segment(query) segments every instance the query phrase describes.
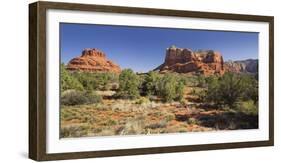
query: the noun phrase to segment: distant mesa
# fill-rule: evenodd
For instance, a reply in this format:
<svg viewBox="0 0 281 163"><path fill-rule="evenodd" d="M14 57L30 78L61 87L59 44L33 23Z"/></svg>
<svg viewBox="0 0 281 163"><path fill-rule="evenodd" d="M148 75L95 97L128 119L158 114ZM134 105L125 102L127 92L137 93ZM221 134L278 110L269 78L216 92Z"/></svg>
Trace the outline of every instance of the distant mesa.
<svg viewBox="0 0 281 163"><path fill-rule="evenodd" d="M174 46L170 46L172 47L166 49L166 55L164 63L159 66L155 70L162 72L168 72L187 73L191 73L193 74L198 73L206 75L219 74L223 74L224 72L224 64L222 55L218 52L216 52L212 50L205 50L193 51L189 49L185 48L178 48Z"/></svg>
<svg viewBox="0 0 281 163"><path fill-rule="evenodd" d="M166 54L165 58L164 63L157 67L154 71L158 71L161 73L172 72L194 74L202 74L207 76L216 74L221 75L226 72L243 73L258 73L258 59L251 59L236 61L230 61L224 62L223 56L219 52L212 50L201 50L193 51L187 48L179 48L174 45L166 49ZM70 60L66 67L70 71L96 72L107 72L120 73L121 71L120 66L111 61L107 59L106 54L100 50L95 48L89 49L84 49L81 55Z"/></svg>
<svg viewBox="0 0 281 163"><path fill-rule="evenodd" d="M257 73L258 71L258 60L256 59L246 59L248 60L232 61L228 61L224 63L224 67L225 71L240 73Z"/></svg>
<svg viewBox="0 0 281 163"><path fill-rule="evenodd" d="M174 45L166 49L166 55L164 63L157 67L154 71L158 71L162 73L169 72L186 73L195 74L212 75L217 74L221 75L226 72L243 73L258 73L258 59L252 59L237 61L232 61L224 62L223 56L220 53L213 50L203 50L193 51L189 49L185 48L178 48Z"/></svg>
<svg viewBox="0 0 281 163"><path fill-rule="evenodd" d="M70 60L66 68L70 71L74 71L93 72L108 72L119 73L122 71L121 70L120 66L111 61L106 58L106 54L100 50L95 48L92 48L88 49L84 49L82 52L81 56L76 57Z"/></svg>

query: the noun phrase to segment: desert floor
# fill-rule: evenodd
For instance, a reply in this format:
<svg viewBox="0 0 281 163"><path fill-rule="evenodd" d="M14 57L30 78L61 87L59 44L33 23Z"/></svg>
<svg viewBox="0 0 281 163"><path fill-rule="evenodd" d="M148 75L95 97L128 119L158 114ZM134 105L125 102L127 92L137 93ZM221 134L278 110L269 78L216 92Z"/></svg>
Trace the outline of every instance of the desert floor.
<svg viewBox="0 0 281 163"><path fill-rule="evenodd" d="M218 108L204 104L194 92L195 92L202 88L196 87L185 87L185 94L184 96L185 102L178 102L164 103L157 99L151 100L145 97L135 100L129 100L115 99L107 98L115 93L111 91L97 92L104 97L101 103L88 105L62 106L60 115L61 119L61 126L60 137L72 137L95 136L129 135L150 134L170 133L193 132L244 129L253 129L258 128L258 116L243 112L226 108Z"/></svg>

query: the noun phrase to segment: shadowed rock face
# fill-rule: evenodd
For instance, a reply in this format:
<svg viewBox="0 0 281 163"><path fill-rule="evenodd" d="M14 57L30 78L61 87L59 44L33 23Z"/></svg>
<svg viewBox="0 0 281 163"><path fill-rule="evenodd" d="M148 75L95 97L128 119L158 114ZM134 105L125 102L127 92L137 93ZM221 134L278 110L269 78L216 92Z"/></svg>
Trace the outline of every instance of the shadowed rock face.
<svg viewBox="0 0 281 163"><path fill-rule="evenodd" d="M119 73L121 72L121 68L118 65L107 59L105 53L95 48L92 49L84 49L82 52L81 56L71 59L67 65L67 70L74 71L97 72L108 72Z"/></svg>
<svg viewBox="0 0 281 163"><path fill-rule="evenodd" d="M248 60L234 61L228 61L224 63L224 65L225 71L239 73L257 73L258 71L258 60L256 59L246 59Z"/></svg>
<svg viewBox="0 0 281 163"><path fill-rule="evenodd" d="M171 47L166 49L166 57L164 63L155 69L161 72L168 72L189 73L200 73L206 75L218 74L222 74L224 73L224 69L223 65L224 65L223 59L220 53L212 50L208 50L202 51L203 50L193 52L192 50L184 48L178 48L174 46Z"/></svg>

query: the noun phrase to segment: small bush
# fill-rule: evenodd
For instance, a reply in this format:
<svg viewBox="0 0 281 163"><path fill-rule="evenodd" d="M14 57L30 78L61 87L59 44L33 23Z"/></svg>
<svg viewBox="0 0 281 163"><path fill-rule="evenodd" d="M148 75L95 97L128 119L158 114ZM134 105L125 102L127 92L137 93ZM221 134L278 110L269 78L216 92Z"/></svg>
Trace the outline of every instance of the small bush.
<svg viewBox="0 0 281 163"><path fill-rule="evenodd" d="M197 82L196 86L201 87L206 87L206 83L207 85L206 81L206 77L202 75L198 75L200 76L197 76Z"/></svg>
<svg viewBox="0 0 281 163"><path fill-rule="evenodd" d="M177 101L183 102L184 94L184 88L185 86L183 81L178 81L175 90L176 88L176 96L174 100Z"/></svg>
<svg viewBox="0 0 281 163"><path fill-rule="evenodd" d="M121 128L119 130L118 134L123 135L137 135L142 134L144 133L144 129L145 123L144 119L132 119L128 121L127 121L125 125Z"/></svg>
<svg viewBox="0 0 281 163"><path fill-rule="evenodd" d="M160 120L162 121L152 123L145 126L146 129L150 129L165 128L167 125L167 121L165 120Z"/></svg>
<svg viewBox="0 0 281 163"><path fill-rule="evenodd" d="M91 128L87 125L69 125L71 126L63 127L60 129L60 136L61 138L72 137L78 137L87 136L88 134L88 130Z"/></svg>
<svg viewBox="0 0 281 163"><path fill-rule="evenodd" d="M150 100L146 97L141 97L137 99L135 103L138 104L145 104L150 103Z"/></svg>
<svg viewBox="0 0 281 163"><path fill-rule="evenodd" d="M258 113L258 106L259 105L255 104L256 103L252 100L248 101L245 101L240 103L236 106L237 110L238 110L244 113L251 115L257 115Z"/></svg>
<svg viewBox="0 0 281 163"><path fill-rule="evenodd" d="M81 91L72 91L62 94L61 100L61 104L64 105L78 105L87 103L87 99Z"/></svg>
<svg viewBox="0 0 281 163"><path fill-rule="evenodd" d="M168 122L174 120L175 119L175 115L170 113L171 114L167 114L165 117L165 120Z"/></svg>
<svg viewBox="0 0 281 163"><path fill-rule="evenodd" d="M244 78L243 85L244 83L243 99L247 101L248 100L252 100L254 103L255 105L258 101L258 80L254 78L256 77L254 76L248 75L247 77L246 75L242 78Z"/></svg>
<svg viewBox="0 0 281 163"><path fill-rule="evenodd" d="M112 119L108 119L110 120L107 120L106 125L109 126L116 125L118 123L114 120Z"/></svg>
<svg viewBox="0 0 281 163"><path fill-rule="evenodd" d="M194 118L189 118L187 121L187 123L191 125L195 125L198 124L198 120Z"/></svg>
<svg viewBox="0 0 281 163"><path fill-rule="evenodd" d="M102 101L102 97L94 92L85 92L84 94L86 97L88 101L87 100L87 104L101 103L100 102Z"/></svg>
<svg viewBox="0 0 281 163"><path fill-rule="evenodd" d="M64 92L61 97L61 104L64 105L77 105L88 104L97 103L101 102L102 99L101 96L98 95L92 92L73 91L72 91L67 91L69 92Z"/></svg>

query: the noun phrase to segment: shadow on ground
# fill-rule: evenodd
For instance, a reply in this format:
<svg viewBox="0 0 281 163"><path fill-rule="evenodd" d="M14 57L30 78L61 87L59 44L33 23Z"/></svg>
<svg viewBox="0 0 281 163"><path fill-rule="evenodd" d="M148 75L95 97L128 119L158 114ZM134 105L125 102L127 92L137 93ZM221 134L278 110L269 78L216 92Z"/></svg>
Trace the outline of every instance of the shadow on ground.
<svg viewBox="0 0 281 163"><path fill-rule="evenodd" d="M227 129L231 130L240 129L257 129L258 127L258 115L249 115L242 112L222 112L222 113L206 115L199 116L197 120L199 121L200 125L207 127L215 128L221 130Z"/></svg>

